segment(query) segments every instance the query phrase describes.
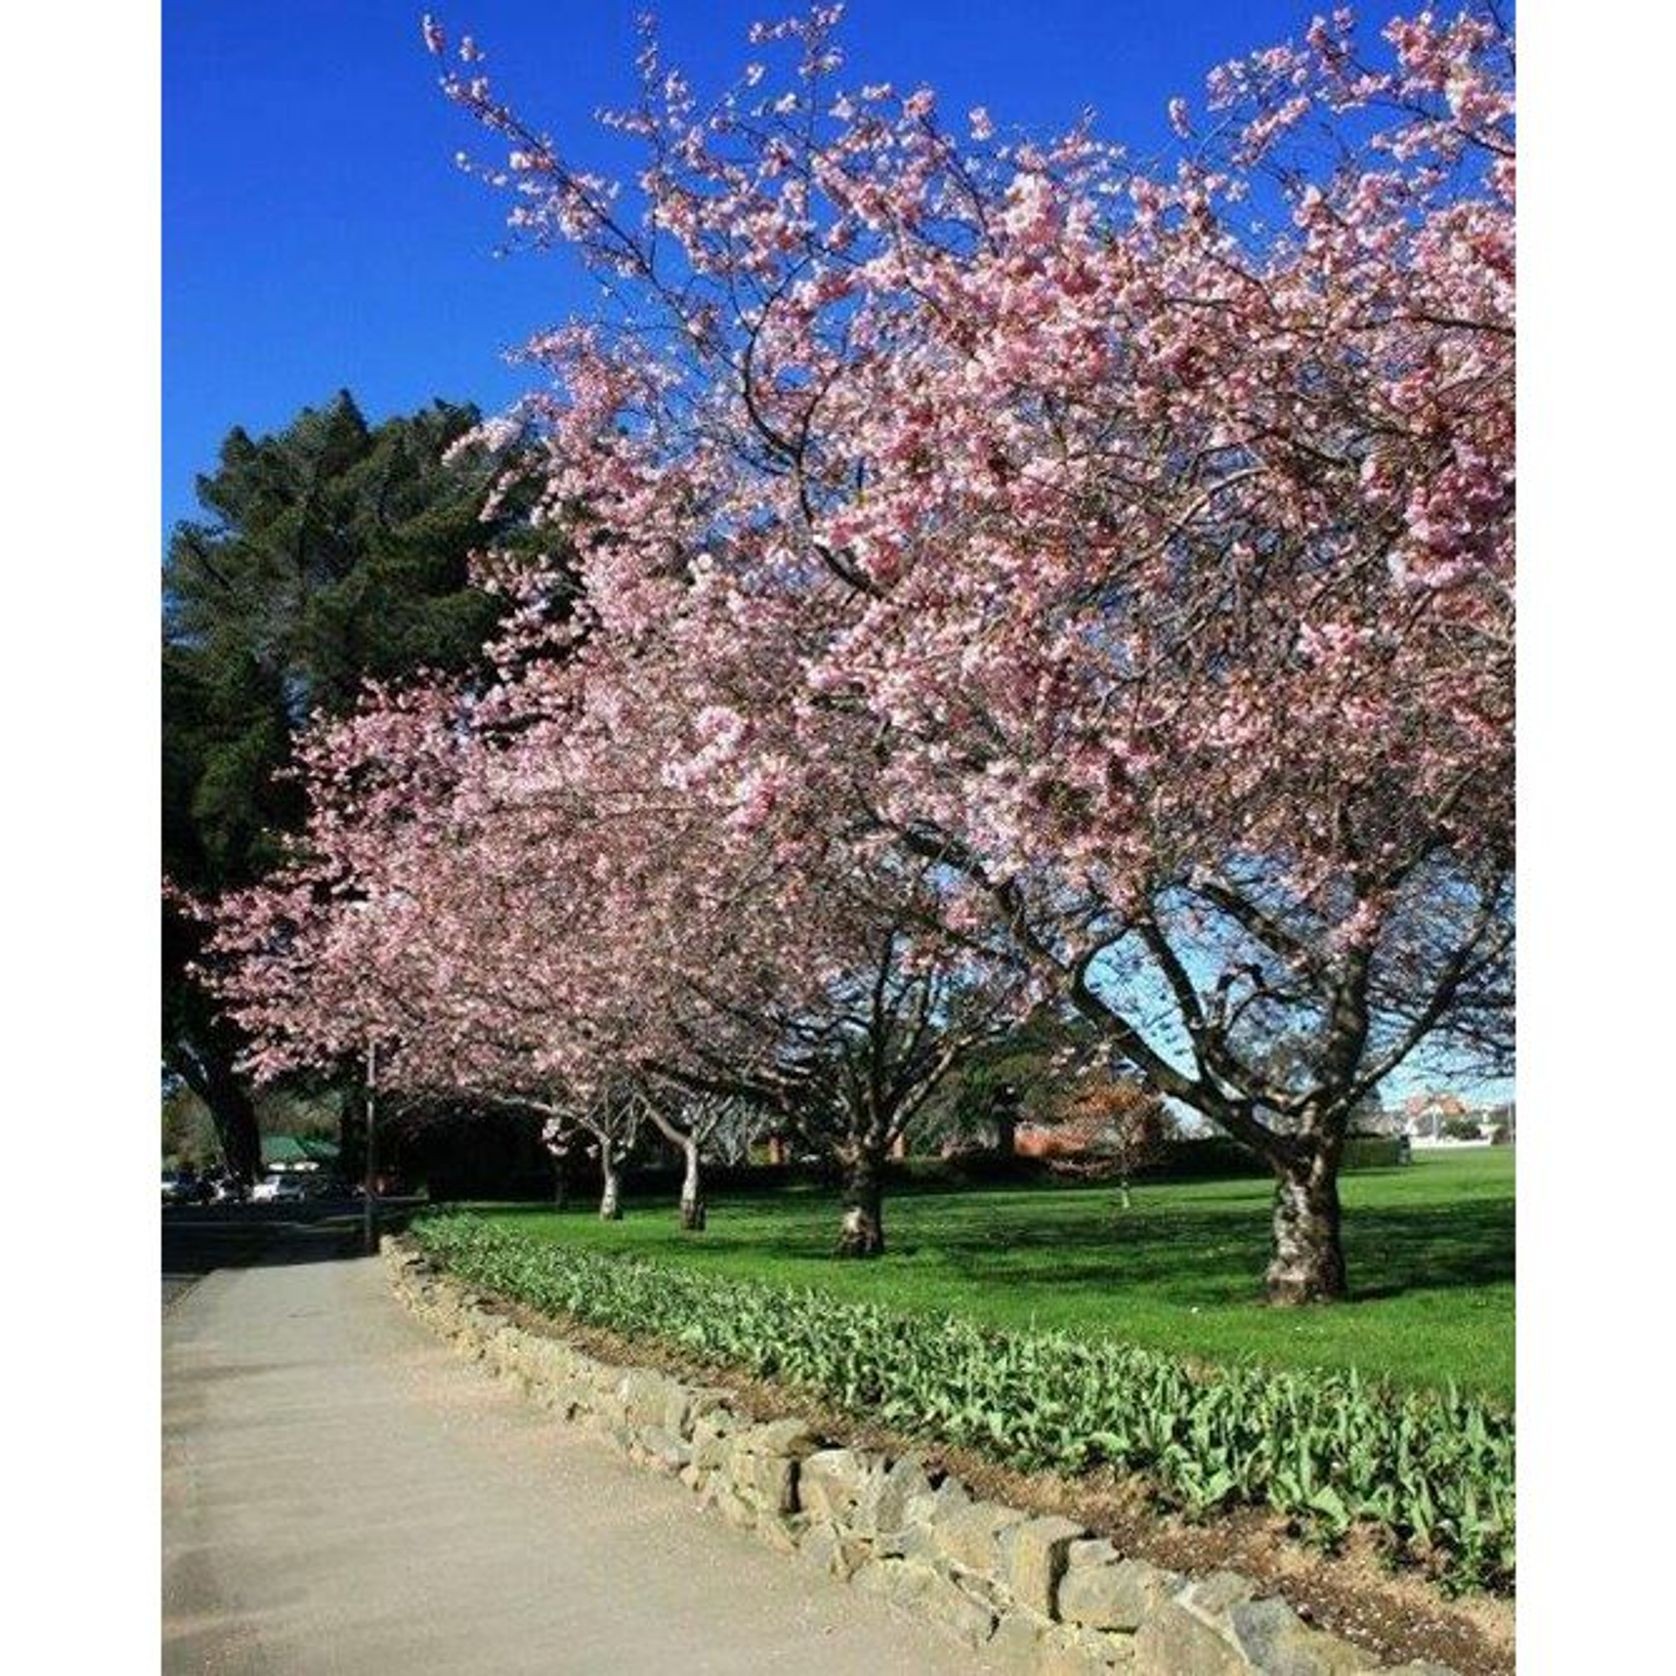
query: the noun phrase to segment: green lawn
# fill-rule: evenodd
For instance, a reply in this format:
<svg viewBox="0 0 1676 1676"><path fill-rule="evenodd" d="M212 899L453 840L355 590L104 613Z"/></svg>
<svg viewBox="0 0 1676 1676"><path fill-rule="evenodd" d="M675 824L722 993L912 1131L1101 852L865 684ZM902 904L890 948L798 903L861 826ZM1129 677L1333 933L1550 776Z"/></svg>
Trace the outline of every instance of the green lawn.
<svg viewBox="0 0 1676 1676"><path fill-rule="evenodd" d="M1418 1158L1411 1167L1357 1172L1344 1177L1345 1233L1353 1299L1345 1305L1299 1311L1269 1311L1258 1301L1267 1252L1269 1188L1259 1179L1142 1186L1125 1214L1112 1188L902 1189L886 1201L887 1256L865 1264L831 1259L838 1213L834 1194L806 1188L712 1202L707 1233L682 1236L675 1224L673 1201L629 1200L624 1222L602 1225L585 1204L560 1212L519 1207L483 1207L540 1237L623 1251L727 1275L818 1286L839 1297L871 1299L914 1311L951 1312L1000 1324L1064 1328L1221 1362L1253 1360L1275 1365L1350 1367L1406 1385L1457 1385L1512 1404L1514 1380L1514 1168L1512 1148Z"/></svg>

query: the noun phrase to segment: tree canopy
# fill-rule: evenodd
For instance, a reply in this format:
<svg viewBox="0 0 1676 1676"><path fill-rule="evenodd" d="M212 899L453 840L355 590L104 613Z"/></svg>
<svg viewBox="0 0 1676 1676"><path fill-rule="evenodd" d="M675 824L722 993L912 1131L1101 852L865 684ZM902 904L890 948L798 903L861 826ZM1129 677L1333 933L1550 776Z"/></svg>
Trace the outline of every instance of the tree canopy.
<svg viewBox="0 0 1676 1676"><path fill-rule="evenodd" d="M471 555L486 542L512 543L520 512L509 502L486 527L482 517L488 483L505 464L480 444L454 451L481 421L476 408L439 401L417 413L370 425L346 391L322 407L305 409L283 429L256 439L237 427L223 441L217 468L197 480L204 517L180 522L170 539L163 577L162 715L163 861L173 889L207 897L257 878L281 863L286 837L301 828L306 799L288 775L294 738L313 713L340 714L353 706L365 681L410 677L422 669L468 672L478 669L501 607L472 580ZM202 946L197 927L170 900L164 912L163 1061L213 1109L231 1162L247 1175L256 1163L254 1118L234 1061L242 1044L187 971Z"/></svg>
<svg viewBox="0 0 1676 1676"><path fill-rule="evenodd" d="M346 1029L406 1030L412 1072L607 1080L675 1019L697 1020L671 1052L745 1040L769 1069L823 1017L885 1020L877 1041L945 1035L949 996L985 993L1001 1011L1072 1006L1153 1092L1198 1112L1264 1156L1277 1178L1270 1297L1288 1303L1343 1296L1337 1169L1357 1106L1428 1041L1507 1046L1513 926L1514 152L1511 39L1493 8L1395 19L1368 41L1345 12L1211 73L1203 113L1175 102L1176 156L1144 165L1084 126L1046 141L1005 135L983 109L951 123L929 88L843 87L835 6L753 31L754 62L709 102L645 40L639 100L604 120L643 153L627 185L578 169L561 143L499 100L474 47L426 21L444 92L492 136L484 177L508 193L518 235L578 253L608 300L529 346L550 381L515 412L540 459L540 514L570 539L515 571L519 600L488 692L431 684L369 708L311 748L311 825L331 870L286 875L227 921L243 1016L275 1060L339 1051ZM505 962L511 899L546 905L538 962ZM311 970L368 1011L308 1005ZM575 584L576 613L555 625L541 614L559 580ZM469 1015L498 961L497 1023ZM1265 1045L1284 1036L1303 1057L1281 1077ZM872 1055L864 1082L897 1089L889 1055ZM550 918L586 894L589 915Z"/></svg>

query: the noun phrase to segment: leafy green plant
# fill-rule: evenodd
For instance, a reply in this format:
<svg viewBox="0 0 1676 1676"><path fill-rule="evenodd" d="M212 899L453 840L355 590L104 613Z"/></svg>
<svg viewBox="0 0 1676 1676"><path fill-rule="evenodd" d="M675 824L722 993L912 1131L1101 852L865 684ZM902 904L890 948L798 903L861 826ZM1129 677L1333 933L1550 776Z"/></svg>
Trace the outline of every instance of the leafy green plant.
<svg viewBox="0 0 1676 1676"><path fill-rule="evenodd" d="M1238 1505L1269 1507L1287 1516L1305 1538L1332 1547L1359 1524L1374 1526L1394 1555L1433 1570L1449 1589L1511 1591L1514 1579L1514 1425L1510 1415L1452 1388L1441 1394L1398 1393L1350 1374L1201 1369L1151 1351L1058 1333L995 1330L961 1319L899 1315L876 1304L842 1301L814 1290L715 1279L669 1266L541 1242L469 1213L443 1213L416 1222L413 1235L428 1257L470 1284L560 1317L670 1344L704 1363L779 1381L909 1434L977 1450L1014 1467L1074 1474L1105 1466L1145 1476L1167 1503L1198 1519Z"/></svg>

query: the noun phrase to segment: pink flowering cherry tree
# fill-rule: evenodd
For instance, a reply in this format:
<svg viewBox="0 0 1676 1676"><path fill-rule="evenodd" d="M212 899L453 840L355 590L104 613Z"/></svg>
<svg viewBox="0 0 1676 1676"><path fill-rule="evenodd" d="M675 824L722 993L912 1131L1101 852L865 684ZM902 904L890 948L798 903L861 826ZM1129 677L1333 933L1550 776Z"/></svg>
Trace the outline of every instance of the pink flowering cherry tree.
<svg viewBox="0 0 1676 1676"><path fill-rule="evenodd" d="M799 647L768 632L719 641L713 610L730 597L663 581L654 607L632 628L608 622L582 600L557 643L534 646L517 623L501 648L502 680L481 694L421 682L403 693L373 693L359 714L315 729L301 754L311 816L293 865L266 886L226 905L219 942L222 994L253 1036L261 1072L332 1060L371 1032L383 1043L384 1080L412 1092L470 1094L541 1113L554 1148L583 1144L601 1162L604 1216L618 1213L620 1166L642 1121L649 1120L687 1155L683 1224L703 1225L697 1161L710 1101L748 1099L834 1153L846 1172L845 1254L882 1251L883 1160L959 1056L1009 1013L1018 980L976 982L971 950L943 930L939 870L832 823L841 791L808 769L793 775L773 743L796 719L769 696L794 674Z"/></svg>
<svg viewBox="0 0 1676 1676"><path fill-rule="evenodd" d="M764 1114L746 1099L734 1093L691 1092L677 1089L666 1095L654 1094L647 1106L647 1117L663 1136L680 1153L684 1163L678 1213L682 1229L691 1232L703 1231L708 1220L701 1175L703 1161L725 1132L730 1133L748 1149L750 1139L764 1124Z"/></svg>
<svg viewBox="0 0 1676 1676"><path fill-rule="evenodd" d="M1151 1086L1202 1113L1265 1157L1276 1178L1270 1298L1301 1303L1345 1295L1337 1179L1349 1114L1370 1089L1422 1050L1505 1054L1511 1002L1514 198L1512 44L1493 10L1396 18L1365 46L1347 12L1213 73L1203 116L1175 101L1179 155L1144 168L1085 128L1046 142L1005 135L985 110L950 124L928 88L841 87L836 6L752 32L759 56L708 103L645 37L637 101L605 119L644 159L621 185L571 166L564 147L497 99L477 49L426 20L447 93L501 143L482 173L510 194L516 236L575 250L606 287L607 306L529 346L551 381L511 416L543 450L547 516L569 517L590 637L629 649L681 599L684 669L748 670L753 706L715 705L710 684L672 695L739 796L728 845L770 828L781 861L864 845L935 877L936 933L1077 1006ZM1310 1046L1284 1086L1266 1071L1262 1044L1279 1033ZM533 608L521 621L526 652L549 631Z"/></svg>
<svg viewBox="0 0 1676 1676"><path fill-rule="evenodd" d="M540 856L539 891L568 850L591 899L542 938L548 959L588 962L589 982L574 986L565 1013L571 1033L586 1018L588 1048L679 1095L746 1098L837 1159L847 1179L841 1253L872 1256L883 1249L882 1164L954 1063L1013 1011L1023 986L1017 974L980 970L966 944L942 927L946 871L900 854L854 817L848 785L858 742L835 737L854 723L837 717L821 762L791 763L810 736L780 700L804 653L799 612L762 610L740 634L740 600L678 574L650 580L633 621L612 621L586 593L575 611L578 644L564 660L528 658L484 706L518 743L493 759L502 788L493 818L502 850L511 824L535 822L514 848ZM655 1097L648 1114L689 1157L686 1219L696 1220L692 1138ZM522 928L541 920L540 899L519 913Z"/></svg>

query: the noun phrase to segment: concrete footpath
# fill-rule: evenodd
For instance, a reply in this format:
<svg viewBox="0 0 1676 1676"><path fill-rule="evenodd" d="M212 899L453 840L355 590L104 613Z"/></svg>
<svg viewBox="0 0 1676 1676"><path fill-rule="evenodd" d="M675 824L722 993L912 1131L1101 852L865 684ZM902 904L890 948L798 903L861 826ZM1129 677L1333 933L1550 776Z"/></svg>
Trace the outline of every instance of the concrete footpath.
<svg viewBox="0 0 1676 1676"><path fill-rule="evenodd" d="M819 1576L700 1511L679 1483L638 1471L452 1355L397 1306L375 1259L339 1257L336 1243L299 1234L274 1239L254 1266L211 1271L169 1307L163 1322L163 1593L165 1674L273 1672L390 1676L466 1673L791 1673L952 1676L988 1667L875 1598Z"/></svg>

